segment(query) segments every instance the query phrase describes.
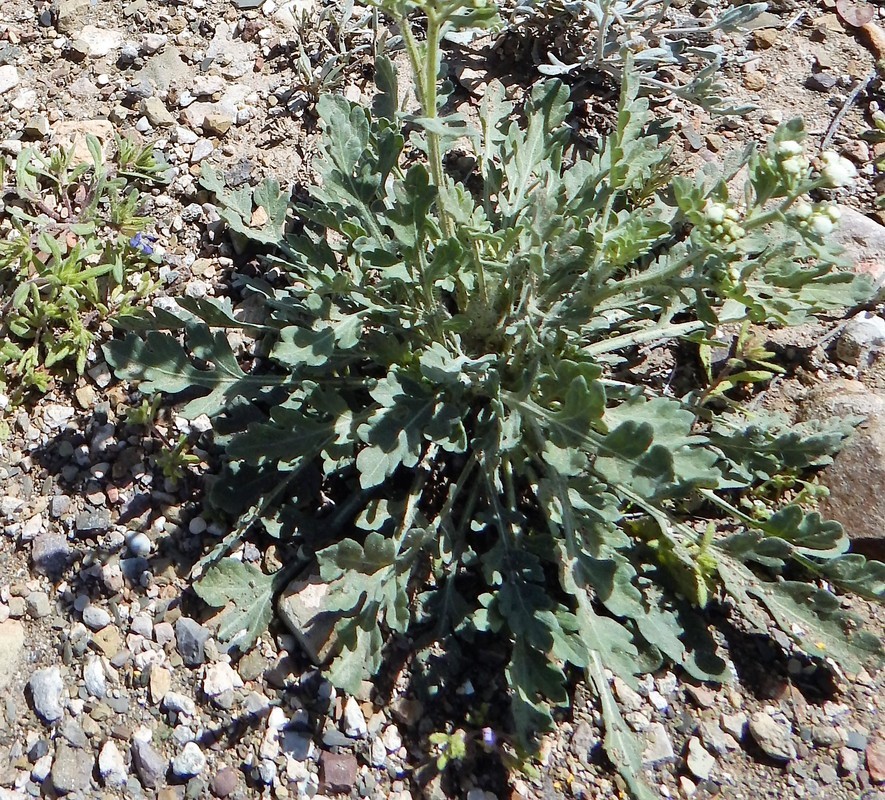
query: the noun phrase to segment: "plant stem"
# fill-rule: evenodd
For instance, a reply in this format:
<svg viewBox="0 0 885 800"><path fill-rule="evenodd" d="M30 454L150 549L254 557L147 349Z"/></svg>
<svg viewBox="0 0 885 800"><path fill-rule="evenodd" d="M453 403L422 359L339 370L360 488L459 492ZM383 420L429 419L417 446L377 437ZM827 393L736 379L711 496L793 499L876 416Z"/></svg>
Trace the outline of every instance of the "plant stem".
<svg viewBox="0 0 885 800"><path fill-rule="evenodd" d="M438 118L437 107L437 81L440 65L440 44L443 20L429 8L426 12L427 26L425 49L423 55L411 31L407 18L403 15L397 19L416 80L418 94L424 116L428 119L434 120ZM454 235L454 224L445 207L444 196L445 179L439 135L429 130L425 130L428 148L428 159L431 175L438 192L437 203L443 232L448 239Z"/></svg>

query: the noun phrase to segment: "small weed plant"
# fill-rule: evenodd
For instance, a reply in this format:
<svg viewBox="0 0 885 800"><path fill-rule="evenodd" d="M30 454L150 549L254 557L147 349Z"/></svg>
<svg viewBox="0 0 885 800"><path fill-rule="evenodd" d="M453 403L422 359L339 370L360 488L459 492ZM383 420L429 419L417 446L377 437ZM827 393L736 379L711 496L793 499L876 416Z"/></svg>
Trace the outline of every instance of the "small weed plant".
<svg viewBox="0 0 885 800"><path fill-rule="evenodd" d="M21 400L30 390L47 391L54 367L69 365L82 374L99 325L113 314L126 312L151 290L151 246L142 234L151 221L139 213L143 196L140 188L159 180L167 167L155 159L150 149L118 137L113 157L106 160L99 141L91 135L86 139L91 162L77 161L75 148L55 149L45 156L33 148L26 148L16 157L15 170L6 170L6 161L0 161L0 180L6 229L0 242L0 296L3 302L0 317L0 388L8 384L13 400Z"/></svg>
<svg viewBox="0 0 885 800"><path fill-rule="evenodd" d="M246 649L268 624L274 598L298 570L313 570L329 585L325 610L337 614L328 678L349 693L383 669L390 641L409 641L419 653L457 659L460 647L494 636L507 650L503 673L510 696L511 728L489 738L502 751L530 752L536 735L552 725L554 708L567 706L570 671L581 670L601 709L607 753L637 799L657 796L642 779L641 744L625 721L610 686L614 675L635 686L640 676L668 663L701 681L728 681L730 674L703 611L715 603L740 616L754 633L783 632L798 650L852 673L882 656L879 640L860 630L828 586L880 600L885 592L885 566L850 553L842 527L788 502L762 515L743 512L739 499L776 477L828 462L846 431L791 428L707 401L742 371L749 382L770 357L745 334L729 376L710 376L712 391L679 398L618 379L646 345L680 339L707 347L722 324L795 324L869 296L869 283L837 268L830 207L806 199L815 187L843 185L853 177L851 165L830 154L815 169L803 152L801 123L787 123L761 151L751 147L690 179L670 174L668 149L628 66L614 130L599 153L582 159L570 145L568 90L556 78L540 84L519 110L492 81L481 104L478 128L445 110L440 99L440 42L452 30L494 24L493 9L456 0L384 0L381 7L398 21L414 71L420 113L404 114L391 62L377 62L378 95L371 110L333 95L318 101L325 133L311 202L294 206L296 232L285 232L279 188L269 183L252 200L268 203L278 246L268 260L279 281L248 280L248 290L263 301L265 315L242 322L227 302L192 299L129 322L134 332L105 346L110 364L145 392L190 393L183 416L210 415L230 460L208 495L217 508L240 516L234 531L204 559L195 591L210 605L225 608L218 636ZM256 527L292 546L293 560L272 576L224 554ZM471 151L476 171L461 183L446 172L445 155L456 144ZM252 337L249 372L244 370L228 339L229 332ZM246 195L231 198L218 186L218 202L244 219ZM433 740L446 760L459 757L455 738ZM416 41L409 16L423 14L427 38ZM729 197L728 182L746 167L740 197Z"/></svg>
<svg viewBox="0 0 885 800"><path fill-rule="evenodd" d="M715 114L745 113L753 106L737 105L727 97L727 86L720 80L724 50L715 37L743 29L766 9L766 3L750 3L731 6L717 18L705 13L703 19L692 16L686 9L677 10L666 0L504 0L501 11L506 24L498 40L498 47L510 50L514 41L531 50L531 56L540 73L551 76L579 76L606 75L618 82L622 80L628 53L631 57L631 68L642 92L664 101L677 97Z"/></svg>

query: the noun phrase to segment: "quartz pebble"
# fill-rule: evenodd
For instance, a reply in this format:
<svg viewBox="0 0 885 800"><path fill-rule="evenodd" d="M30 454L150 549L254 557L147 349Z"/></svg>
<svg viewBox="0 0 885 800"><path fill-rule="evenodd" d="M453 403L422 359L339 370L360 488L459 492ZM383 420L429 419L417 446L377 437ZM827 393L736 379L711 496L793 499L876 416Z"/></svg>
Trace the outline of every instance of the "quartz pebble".
<svg viewBox="0 0 885 800"><path fill-rule="evenodd" d="M60 720L63 715L62 694L64 687L60 671L57 666L38 670L33 673L28 683L30 690L35 710L45 723L52 723Z"/></svg>
<svg viewBox="0 0 885 800"><path fill-rule="evenodd" d="M198 745L194 742L188 742L184 746L180 754L173 759L172 764L172 770L175 775L180 778L190 778L198 775L202 773L206 766L206 758Z"/></svg>

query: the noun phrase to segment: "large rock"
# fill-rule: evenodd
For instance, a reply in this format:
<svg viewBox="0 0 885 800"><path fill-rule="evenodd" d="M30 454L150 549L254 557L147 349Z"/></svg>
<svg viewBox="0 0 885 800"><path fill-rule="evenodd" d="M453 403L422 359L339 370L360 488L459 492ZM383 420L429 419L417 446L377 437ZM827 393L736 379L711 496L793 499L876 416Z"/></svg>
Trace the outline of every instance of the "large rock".
<svg viewBox="0 0 885 800"><path fill-rule="evenodd" d="M858 211L848 206L840 205L841 217L835 232L836 241L845 248L848 259L853 263L856 272L869 275L878 289L885 281L885 227Z"/></svg>
<svg viewBox="0 0 885 800"><path fill-rule="evenodd" d="M825 517L840 522L852 540L877 540L885 544L885 416L871 416L856 432L837 456L832 464L825 469L821 477L821 483L829 489L830 495L823 501L821 510Z"/></svg>

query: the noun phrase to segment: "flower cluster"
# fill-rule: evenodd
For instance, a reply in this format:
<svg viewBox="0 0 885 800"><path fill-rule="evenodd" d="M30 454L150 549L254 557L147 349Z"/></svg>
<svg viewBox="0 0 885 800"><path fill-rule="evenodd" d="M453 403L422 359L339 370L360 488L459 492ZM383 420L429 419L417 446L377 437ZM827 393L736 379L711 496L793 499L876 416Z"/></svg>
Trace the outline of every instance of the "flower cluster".
<svg viewBox="0 0 885 800"><path fill-rule="evenodd" d="M731 243L745 236L745 230L740 224L740 214L736 209L725 203L708 200L704 208L704 216L708 236L725 244Z"/></svg>
<svg viewBox="0 0 885 800"><path fill-rule="evenodd" d="M786 180L797 180L805 175L809 167L809 162L800 143L793 140L785 140L772 144L771 151L780 171Z"/></svg>
<svg viewBox="0 0 885 800"><path fill-rule="evenodd" d="M857 170L850 161L834 151L826 151L821 154L820 160L821 164L820 174L826 185L831 188L847 187L857 175Z"/></svg>
<svg viewBox="0 0 885 800"><path fill-rule="evenodd" d="M810 230L820 236L828 236L834 229L836 223L841 216L840 210L834 204L821 204L813 205L801 199L794 205L793 214L799 227Z"/></svg>

